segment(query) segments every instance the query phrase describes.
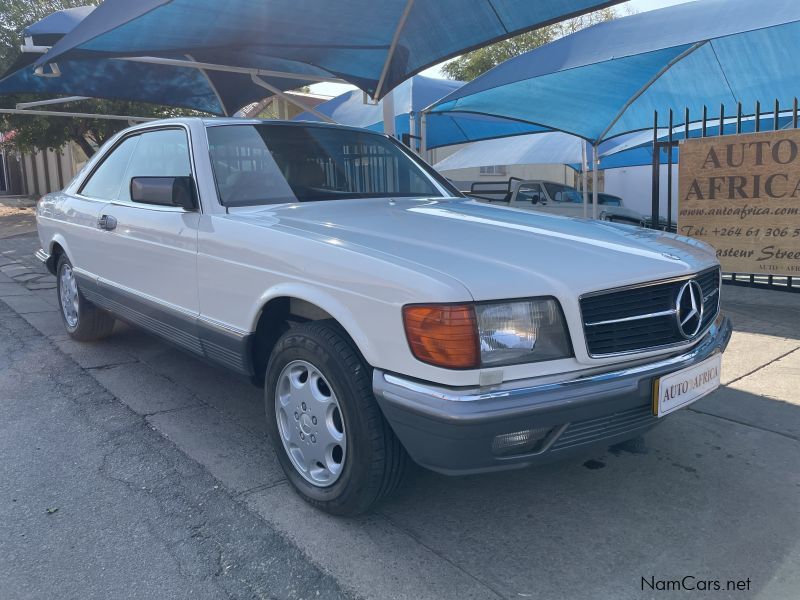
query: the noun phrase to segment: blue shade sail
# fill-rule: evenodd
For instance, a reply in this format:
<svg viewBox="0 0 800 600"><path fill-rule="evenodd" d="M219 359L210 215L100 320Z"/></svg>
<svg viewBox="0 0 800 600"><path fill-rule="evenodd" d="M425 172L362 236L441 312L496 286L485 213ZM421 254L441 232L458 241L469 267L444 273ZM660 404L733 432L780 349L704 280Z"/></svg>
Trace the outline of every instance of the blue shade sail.
<svg viewBox="0 0 800 600"><path fill-rule="evenodd" d="M798 93L800 65L796 58L800 37L800 3L795 0L701 0L610 21L585 29L505 62L446 97L432 109L434 114L476 114L511 119L574 134L595 143L628 132L652 128L654 110L663 116L673 108L679 125L687 107L696 120L706 104L710 116L718 115L720 105L725 104L727 114L735 113L737 102L743 102L745 114L753 114L756 101L780 100L782 107L789 107Z"/></svg>
<svg viewBox="0 0 800 600"><path fill-rule="evenodd" d="M400 84L393 92L395 115L395 130L398 135L410 132L410 122L412 114L416 116L425 108L462 86L462 82L416 75ZM377 131L383 131L383 110L382 103L365 102L365 94L360 90L353 90L340 95L315 107L315 110L332 118L337 123L371 129ZM318 117L310 113L301 113L294 120L318 121ZM419 134L419 122L415 126L415 134Z"/></svg>
<svg viewBox="0 0 800 600"><path fill-rule="evenodd" d="M61 10L55 12L35 23L27 27L23 32L23 37L28 38L32 38L33 45L38 46L51 46L59 41L65 33L72 31L80 22L94 10L95 6L85 6Z"/></svg>
<svg viewBox="0 0 800 600"><path fill-rule="evenodd" d="M63 95L144 102L196 110L218 115L229 115L245 105L269 96L270 92L252 83L247 75L205 71L191 68L146 64L113 59L109 60L66 60L59 63L60 77L40 77L35 75L32 66L16 64L12 71L0 80L0 95L26 93L54 96Z"/></svg>
<svg viewBox="0 0 800 600"><path fill-rule="evenodd" d="M452 112L432 113L427 115L426 140L426 148L430 149L482 140L488 140L551 131L551 129L534 124L486 115Z"/></svg>
<svg viewBox="0 0 800 600"><path fill-rule="evenodd" d="M478 140L537 132L546 129L529 124L478 115L454 114L433 114L428 116L425 130L428 149ZM416 75L397 86L394 91L395 129L398 136L410 132L412 113L415 121L414 129L415 135L421 135L420 115L423 110L438 100L461 87L463 82L426 77L421 75ZM315 110L330 117L338 123L383 131L383 108L381 103L366 103L363 91L357 90L347 92L315 107ZM311 113L302 113L294 119L315 121L320 119Z"/></svg>
<svg viewBox="0 0 800 600"><path fill-rule="evenodd" d="M57 11L30 25L23 30L22 37L25 41L26 46L32 44L33 46L46 47L54 45L67 33L74 29L86 16L94 10L95 6L86 6L61 10ZM18 56L13 64L0 79L24 67L34 63L40 58L41 54L33 52L24 52Z"/></svg>
<svg viewBox="0 0 800 600"><path fill-rule="evenodd" d="M36 77L32 64L42 55L34 53L22 53L0 81L0 94L29 93L47 95L73 95L116 100L138 101L192 109L218 115L229 115L248 104L270 96L271 92L253 83L249 75L216 71L204 71L193 68L137 63L120 59L81 59L60 61L58 67L61 75L57 77ZM95 7L80 7L55 12L25 29L22 36L32 38L33 45L46 45L55 43L71 31L93 11ZM297 86L297 80L273 78L272 84L281 89L290 89Z"/></svg>
<svg viewBox="0 0 800 600"><path fill-rule="evenodd" d="M338 0L136 0L107 0L59 42L38 64L99 54L104 56L186 54L201 62L265 69L270 61L283 60L288 71L340 77L374 96L381 97L401 82L424 69L463 52L556 21L617 3L620 0Z"/></svg>
<svg viewBox="0 0 800 600"><path fill-rule="evenodd" d="M435 168L440 171L501 165L542 164L566 164L577 171L581 170L582 139L562 132L547 132L535 134L474 142L436 163ZM627 133L602 142L598 147L601 169L609 169L653 165L653 131ZM759 131L769 131L775 128L774 114L767 114L760 118ZM793 113L779 113L777 128L793 128ZM755 119L751 117L742 120L739 130L743 133L755 132ZM731 135L737 132L736 120L730 118L725 121L722 135ZM719 122L707 122L706 135L712 137L720 136ZM703 134L701 124L693 124L689 126L688 138L700 138ZM685 127L673 129L673 141L680 141L686 138ZM661 128L658 137L660 142L668 141L668 128ZM661 147L661 164L668 164L667 148ZM592 169L592 146L587 146L588 169ZM673 147L673 163L677 165L680 149Z"/></svg>

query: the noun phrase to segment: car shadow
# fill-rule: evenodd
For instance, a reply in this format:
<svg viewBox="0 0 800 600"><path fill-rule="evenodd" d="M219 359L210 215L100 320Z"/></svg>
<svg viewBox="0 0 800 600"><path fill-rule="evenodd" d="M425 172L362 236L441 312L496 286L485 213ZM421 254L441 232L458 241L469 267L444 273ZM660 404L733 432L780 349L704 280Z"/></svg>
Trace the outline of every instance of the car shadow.
<svg viewBox="0 0 800 600"><path fill-rule="evenodd" d="M643 437L611 447L587 450L584 456L544 466L495 474L453 478L417 469L406 487L395 497L387 500L378 510L440 554L458 559L460 565L509 596L625 598L642 597L641 578L674 579L689 575L705 579L750 579L750 595L784 577L796 579L800 522L800 466L797 460L800 438L800 407L725 387L717 392L719 399L729 401L728 414L712 414L716 408L705 406L676 413ZM783 597L778 592L763 597Z"/></svg>
<svg viewBox="0 0 800 600"><path fill-rule="evenodd" d="M796 582L798 542L800 538L800 466L797 460L800 407L725 387L692 408L672 415L643 438L608 448L591 449L578 458L528 469L468 477L446 477L415 466L402 490L344 528L356 538L378 517L386 520L425 548L509 597L578 598L640 598L643 593L641 578L674 579L689 575L703 579L750 580L750 594L761 591L771 597L780 596L780 582ZM155 371L186 388L242 429L246 445L265 445L262 391L236 376L169 347L146 334L123 326L108 343L127 349ZM205 465L224 482L232 470L267 470L276 481L276 463L260 454L233 453L223 447L214 462ZM172 414L172 427L198 428L197 416L180 426L181 410ZM319 521L339 522L334 517L316 516ZM284 498L288 488L270 492ZM396 555L394 561L412 560L406 555ZM205 444L221 443L211 436Z"/></svg>

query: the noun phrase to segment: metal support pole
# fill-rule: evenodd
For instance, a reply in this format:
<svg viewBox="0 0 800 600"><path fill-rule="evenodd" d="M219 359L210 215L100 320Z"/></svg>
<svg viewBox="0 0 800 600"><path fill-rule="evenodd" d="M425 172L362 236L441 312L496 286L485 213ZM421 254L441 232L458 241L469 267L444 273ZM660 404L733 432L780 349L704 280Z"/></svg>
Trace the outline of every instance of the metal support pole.
<svg viewBox="0 0 800 600"><path fill-rule="evenodd" d="M417 116L412 110L409 114L409 141L410 149L418 154L418 144L416 138L416 120Z"/></svg>
<svg viewBox="0 0 800 600"><path fill-rule="evenodd" d="M658 140L658 113L654 111L653 148L652 177L651 225L654 230L658 227L659 217L660 191L660 150Z"/></svg>
<svg viewBox="0 0 800 600"><path fill-rule="evenodd" d="M68 97L58 98L53 99L19 103L16 104L15 108L20 109L24 109L42 106L52 105L84 100L89 99L89 97L83 96L72 96Z"/></svg>
<svg viewBox="0 0 800 600"><path fill-rule="evenodd" d="M423 111L420 116L420 155L425 161L430 162L428 158L427 141L427 112Z"/></svg>
<svg viewBox="0 0 800 600"><path fill-rule="evenodd" d="M592 218L596 220L598 217L598 173L600 165L600 162L598 154L598 145L593 145L593 175L592 204Z"/></svg>
<svg viewBox="0 0 800 600"><path fill-rule="evenodd" d="M377 86L373 97L377 100L379 99L385 83L388 72L395 54L395 52L408 17L414 4L414 0L407 0L404 10L399 19L389 48L387 54Z"/></svg>
<svg viewBox="0 0 800 600"><path fill-rule="evenodd" d="M157 120L158 119L121 115L113 115L89 113L36 110L0 109L0 114L34 115L35 116L62 117L75 117L97 119L116 120L134 122L145 122Z"/></svg>
<svg viewBox="0 0 800 600"><path fill-rule="evenodd" d="M334 76L315 75L233 66L179 59L173 59L158 57L135 56L117 57L113 59L134 62L200 69L205 70L254 75L285 79L292 79L304 82L311 82L350 83Z"/></svg>
<svg viewBox="0 0 800 600"><path fill-rule="evenodd" d="M587 146L586 140L582 140L582 184L583 206L583 217L584 219L588 218L588 169Z"/></svg>
<svg viewBox="0 0 800 600"><path fill-rule="evenodd" d="M276 87L268 83L255 74L251 74L251 80L257 85L264 88L285 101L296 106L301 110L305 112L309 112L324 121L329 123L336 124L336 121L324 114L312 108L293 98Z"/></svg>
<svg viewBox="0 0 800 600"><path fill-rule="evenodd" d="M666 217L667 221L667 232L670 228L672 223L672 204L673 182L673 151L673 110L670 108L669 115L668 152L667 197L667 213Z"/></svg>
<svg viewBox="0 0 800 600"><path fill-rule="evenodd" d="M381 101L383 117L383 130L385 134L396 138L395 114L394 99L394 92L391 91L383 97Z"/></svg>

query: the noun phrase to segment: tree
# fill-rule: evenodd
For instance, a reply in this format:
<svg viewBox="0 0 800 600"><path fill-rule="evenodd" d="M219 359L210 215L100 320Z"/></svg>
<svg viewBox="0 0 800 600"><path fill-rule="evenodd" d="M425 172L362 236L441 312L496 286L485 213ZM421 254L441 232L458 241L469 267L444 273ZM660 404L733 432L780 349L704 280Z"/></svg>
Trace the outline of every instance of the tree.
<svg viewBox="0 0 800 600"><path fill-rule="evenodd" d="M75 142L88 157L92 156L98 147L119 131L128 126L126 121L80 118L51 117L27 115L0 115L0 131L14 131L15 135L8 144L23 152L48 149L60 149L67 142ZM19 47L22 42L21 32L27 26L58 10L91 4L99 4L99 0L0 0L0 72L4 72L11 66L20 52ZM70 104L68 111L98 114L121 114L146 117L162 118L197 113L174 108L142 103L100 100L86 100ZM10 108L21 102L43 99L32 95L0 96L0 107Z"/></svg>
<svg viewBox="0 0 800 600"><path fill-rule="evenodd" d="M443 66L442 70L446 76L452 79L463 81L470 81L503 62L557 39L589 26L616 18L616 12L611 8L606 8L586 15L534 30L511 38L473 51L458 57Z"/></svg>
<svg viewBox="0 0 800 600"><path fill-rule="evenodd" d="M58 150L70 141L76 143L87 157L91 157L101 145L130 124L126 121L95 118L57 117L26 115L0 115L0 130L11 131L16 133L7 144L22 152L28 152L47 149ZM69 103L68 108L58 107L68 111L96 114L120 114L158 118L166 118L190 114L190 111L139 103L119 101L91 100ZM31 100L33 96L15 96L4 99L12 105L17 102Z"/></svg>

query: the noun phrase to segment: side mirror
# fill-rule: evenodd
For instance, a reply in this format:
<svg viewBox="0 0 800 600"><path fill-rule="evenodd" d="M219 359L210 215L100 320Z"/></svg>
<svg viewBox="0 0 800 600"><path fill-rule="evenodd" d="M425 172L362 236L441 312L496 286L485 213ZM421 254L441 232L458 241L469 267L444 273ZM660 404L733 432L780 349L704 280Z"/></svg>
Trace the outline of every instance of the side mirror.
<svg viewBox="0 0 800 600"><path fill-rule="evenodd" d="M177 206L189 211L197 209L197 200L194 183L191 177L183 176L179 177L135 177L130 180L130 196L132 201L147 204L163 206Z"/></svg>

